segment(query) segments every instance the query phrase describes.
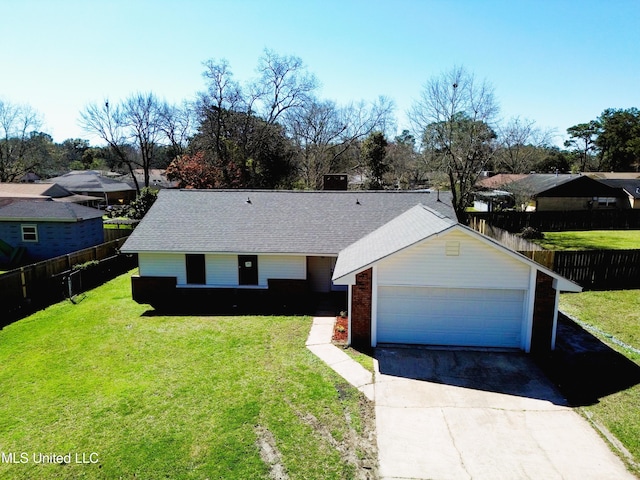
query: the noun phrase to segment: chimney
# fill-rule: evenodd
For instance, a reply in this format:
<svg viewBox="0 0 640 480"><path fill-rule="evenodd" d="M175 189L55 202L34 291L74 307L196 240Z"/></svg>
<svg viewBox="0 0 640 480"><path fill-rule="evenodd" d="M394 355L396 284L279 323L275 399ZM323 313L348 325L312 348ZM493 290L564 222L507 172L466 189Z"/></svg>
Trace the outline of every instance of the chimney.
<svg viewBox="0 0 640 480"><path fill-rule="evenodd" d="M348 178L347 174L325 174L323 177L323 190L348 190Z"/></svg>

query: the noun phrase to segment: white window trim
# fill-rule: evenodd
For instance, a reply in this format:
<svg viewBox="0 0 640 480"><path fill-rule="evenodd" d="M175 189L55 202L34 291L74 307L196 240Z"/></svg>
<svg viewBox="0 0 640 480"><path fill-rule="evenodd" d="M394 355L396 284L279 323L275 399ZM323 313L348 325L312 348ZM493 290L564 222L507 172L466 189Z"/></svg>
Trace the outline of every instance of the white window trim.
<svg viewBox="0 0 640 480"><path fill-rule="evenodd" d="M23 242L36 243L39 241L38 228L36 224L21 224L21 234L22 240ZM25 234L30 235L35 235L35 239L29 239L25 238ZM33 229L33 231L25 232L26 229Z"/></svg>

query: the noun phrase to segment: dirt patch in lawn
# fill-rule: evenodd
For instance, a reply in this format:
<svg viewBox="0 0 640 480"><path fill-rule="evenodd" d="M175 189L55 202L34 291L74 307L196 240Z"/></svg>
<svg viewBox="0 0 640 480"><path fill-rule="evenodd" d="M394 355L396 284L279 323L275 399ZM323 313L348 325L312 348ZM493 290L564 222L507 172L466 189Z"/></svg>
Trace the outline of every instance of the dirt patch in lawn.
<svg viewBox="0 0 640 480"><path fill-rule="evenodd" d="M272 433L267 429L260 425L255 427L257 442L262 460L270 467L270 478L274 480L288 480L289 478L282 463L280 454L277 448L275 439Z"/></svg>
<svg viewBox="0 0 640 480"><path fill-rule="evenodd" d="M355 480L372 480L378 478L378 456L375 425L375 413L373 403L361 396L359 403L360 417L362 422L360 433L355 429L349 412L345 412L345 420L348 430L340 441L332 435L330 428L322 423L313 415L309 413L304 414L298 411L295 412L301 420L308 425L333 448L339 452L343 460L355 467ZM341 394L340 385L337 391ZM350 388L345 385L345 391Z"/></svg>

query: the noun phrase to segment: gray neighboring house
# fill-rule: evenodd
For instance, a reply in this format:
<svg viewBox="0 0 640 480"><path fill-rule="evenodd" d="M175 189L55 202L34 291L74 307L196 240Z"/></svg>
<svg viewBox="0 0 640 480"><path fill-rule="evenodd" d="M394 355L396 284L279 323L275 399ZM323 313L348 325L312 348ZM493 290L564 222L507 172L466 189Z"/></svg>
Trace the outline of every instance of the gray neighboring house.
<svg viewBox="0 0 640 480"><path fill-rule="evenodd" d="M628 200L628 204L624 206L624 200L620 203L622 203L623 208L640 209L640 179L596 179L609 187L620 189L622 193L620 197Z"/></svg>
<svg viewBox="0 0 640 480"><path fill-rule="evenodd" d="M294 303L308 295L334 292L350 318L353 345L370 346L380 342L472 346L504 347L525 350L548 350L554 347L558 291L580 291L580 287L457 222L448 193L397 191L319 191L161 190L156 203L122 247L121 252L138 255L139 274L132 278L133 300L163 308L198 302L201 308L215 310L219 302L253 302L258 294L281 303Z"/></svg>
<svg viewBox="0 0 640 480"><path fill-rule="evenodd" d="M96 171L73 171L64 175L45 180L43 183L55 183L74 193L88 196L99 197L103 200L104 206L127 204L136 198L136 190L126 183L111 179L102 175Z"/></svg>

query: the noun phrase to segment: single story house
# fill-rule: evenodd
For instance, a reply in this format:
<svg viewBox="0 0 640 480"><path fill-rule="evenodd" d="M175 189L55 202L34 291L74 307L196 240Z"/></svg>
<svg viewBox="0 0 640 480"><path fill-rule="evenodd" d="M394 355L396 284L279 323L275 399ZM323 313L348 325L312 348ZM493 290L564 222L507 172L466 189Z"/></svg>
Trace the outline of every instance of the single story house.
<svg viewBox="0 0 640 480"><path fill-rule="evenodd" d="M621 193L619 189L611 187L586 175L576 174L530 174L525 177L511 182L501 187L501 189L511 192L516 198L527 202L526 211L567 211L626 208L620 197Z"/></svg>
<svg viewBox="0 0 640 480"><path fill-rule="evenodd" d="M64 175L45 180L43 183L55 183L62 186L73 193L102 198L104 206L127 204L136 198L136 189L127 184L101 175L99 171L73 171Z"/></svg>
<svg viewBox="0 0 640 480"><path fill-rule="evenodd" d="M121 248L122 253L138 254L139 274L132 277L133 300L161 307L198 298L210 301L235 297L245 292L260 292L293 301L307 293L337 292L350 315L352 344L368 346L383 343L403 343L517 348L525 351L548 350L554 347L558 291L580 291L580 287L522 256L456 222L449 192L365 191L162 190L150 211ZM429 322L437 326L429 333Z"/></svg>
<svg viewBox="0 0 640 480"><path fill-rule="evenodd" d="M619 189L622 193L620 198L624 199L628 202L626 206L622 201L623 208L640 209L640 179L610 179L600 179L599 181L610 187Z"/></svg>
<svg viewBox="0 0 640 480"><path fill-rule="evenodd" d="M75 203L87 206L97 206L101 200L101 198L83 195L78 195L73 193L60 185L48 183L44 184L38 183L0 183L0 202L6 204L14 200L51 200L59 202L66 202Z"/></svg>
<svg viewBox="0 0 640 480"><path fill-rule="evenodd" d="M103 230L102 213L97 209L71 203L28 200L30 201L16 201L0 207L0 239L3 249L0 259L7 264L13 254L15 259L18 252L25 260L38 261L66 254L103 243Z"/></svg>

